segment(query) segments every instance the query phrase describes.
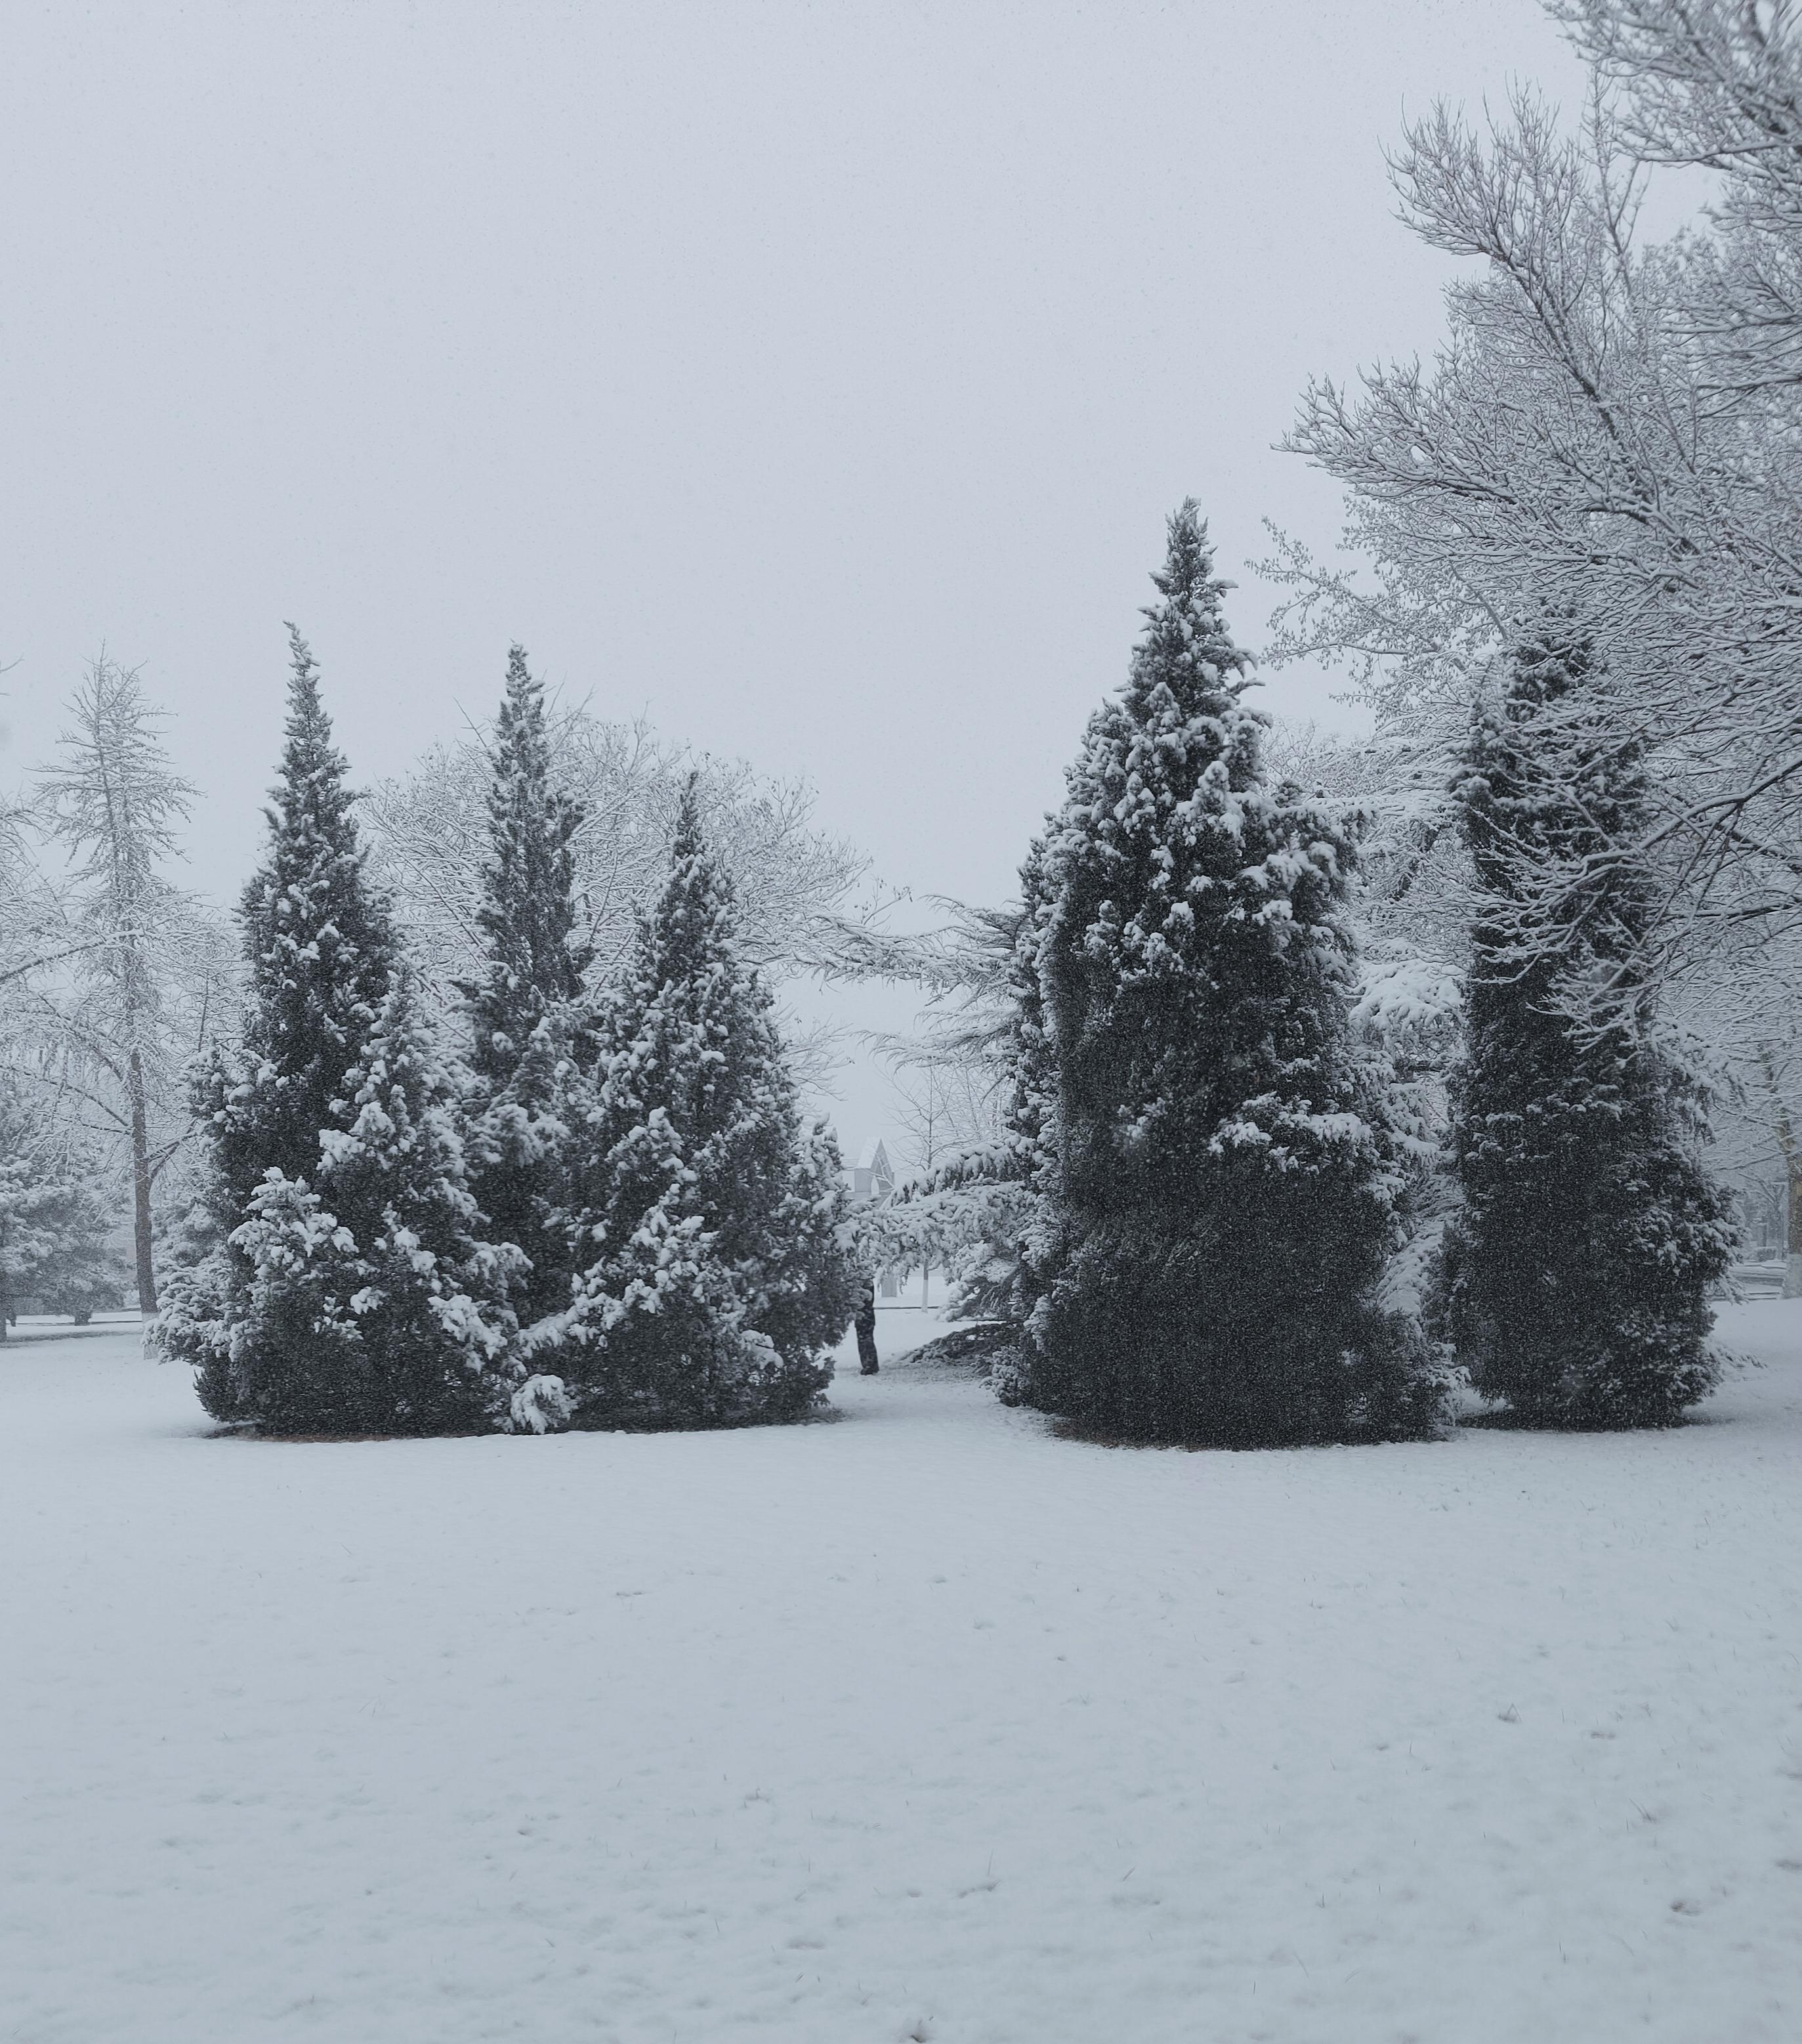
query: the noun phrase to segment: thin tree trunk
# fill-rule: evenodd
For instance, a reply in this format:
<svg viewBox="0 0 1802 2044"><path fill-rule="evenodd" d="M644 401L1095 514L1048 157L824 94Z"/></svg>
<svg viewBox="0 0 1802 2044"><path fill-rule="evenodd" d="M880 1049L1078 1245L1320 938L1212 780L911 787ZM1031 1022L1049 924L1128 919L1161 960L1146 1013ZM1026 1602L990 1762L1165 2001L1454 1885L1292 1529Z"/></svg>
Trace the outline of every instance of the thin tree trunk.
<svg viewBox="0 0 1802 2044"><path fill-rule="evenodd" d="M1777 1082L1769 1044L1759 1045L1759 1061L1774 1107L1774 1133L1786 1170L1787 1208L1786 1260L1782 1296L1786 1298L1802 1297L1802 1145L1799 1145L1789 1111Z"/></svg>
<svg viewBox="0 0 1802 2044"><path fill-rule="evenodd" d="M151 1173L149 1162L144 1082L140 1051L135 1043L128 1055L128 1080L131 1116L134 1203L134 1225L137 1289L140 1310L147 1319L159 1311L153 1269L151 1208Z"/></svg>
<svg viewBox="0 0 1802 2044"><path fill-rule="evenodd" d="M1802 1157L1792 1153L1786 1157L1788 1204L1785 1270L1782 1296L1787 1298L1802 1297Z"/></svg>

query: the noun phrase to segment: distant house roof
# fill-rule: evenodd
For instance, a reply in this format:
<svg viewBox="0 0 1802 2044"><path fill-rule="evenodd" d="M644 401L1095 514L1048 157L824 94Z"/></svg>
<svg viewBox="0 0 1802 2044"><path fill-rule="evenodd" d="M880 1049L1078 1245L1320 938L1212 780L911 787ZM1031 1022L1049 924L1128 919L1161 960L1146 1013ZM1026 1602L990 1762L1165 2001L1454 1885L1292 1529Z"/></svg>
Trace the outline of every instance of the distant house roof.
<svg viewBox="0 0 1802 2044"><path fill-rule="evenodd" d="M879 1136L868 1139L860 1150L851 1172L853 1197L863 1200L885 1197L895 1189L895 1174L884 1140Z"/></svg>

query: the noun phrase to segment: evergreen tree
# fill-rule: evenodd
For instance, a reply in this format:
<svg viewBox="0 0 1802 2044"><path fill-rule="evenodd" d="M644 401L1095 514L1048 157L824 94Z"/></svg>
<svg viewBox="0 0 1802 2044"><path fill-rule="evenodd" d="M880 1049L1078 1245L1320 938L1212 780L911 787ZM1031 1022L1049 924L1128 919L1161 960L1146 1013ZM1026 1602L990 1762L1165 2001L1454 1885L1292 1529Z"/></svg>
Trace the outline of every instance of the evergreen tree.
<svg viewBox="0 0 1802 2044"><path fill-rule="evenodd" d="M250 982L241 1046L216 1051L198 1085L211 1147L205 1200L213 1245L197 1263L172 1277L155 1335L163 1350L195 1365L201 1400L215 1417L316 1434L439 1431L499 1419L508 1378L500 1359L509 1325L499 1300L508 1259L477 1243L475 1208L440 1074L419 1031L387 907L363 871L345 762L333 744L311 653L292 626L289 715L265 864L247 889L241 912Z"/></svg>
<svg viewBox="0 0 1802 2044"><path fill-rule="evenodd" d="M591 1153L575 1238L583 1267L574 1303L552 1327L580 1425L669 1427L730 1425L803 1416L831 1376L821 1353L843 1335L855 1304L857 1275L840 1240L846 1212L836 1147L823 1126L803 1130L767 992L736 943L731 886L703 844L692 781L682 807L668 884L654 910L640 922L632 965L597 1018L600 1049L584 1146Z"/></svg>
<svg viewBox="0 0 1802 2044"><path fill-rule="evenodd" d="M523 647L511 647L504 695L496 725L489 809L489 850L477 919L486 947L486 969L481 979L459 984L470 1018L474 1095L470 1104L471 1182L494 1239L517 1245L527 1262L513 1304L526 1324L569 1303L571 1270L566 1222L572 1139L565 1113L568 1062L588 1051L575 1024L591 951L579 933L573 840L582 820L579 807L554 791L541 685L531 676Z"/></svg>
<svg viewBox="0 0 1802 2044"><path fill-rule="evenodd" d="M460 984L472 1024L472 1064L491 1093L499 1093L511 1081L535 1029L546 1015L580 999L591 951L579 934L573 843L583 817L579 806L553 790L550 777L551 758L541 686L530 674L523 647L511 647L504 695L496 724L489 806L489 855L482 873L483 897L476 916L486 945L485 971L478 981Z"/></svg>
<svg viewBox="0 0 1802 2044"><path fill-rule="evenodd" d="M115 1310L125 1303L130 1277L111 1241L117 1216L116 1204L96 1174L76 1172L63 1180L56 1215L61 1240L38 1274L35 1289L45 1311L68 1316L77 1324L88 1324L96 1310Z"/></svg>
<svg viewBox="0 0 1802 2044"><path fill-rule="evenodd" d="M1704 1106L1693 1078L1651 1041L1655 1002L1635 965L1654 910L1647 874L1622 853L1643 831L1647 789L1637 742L1624 741L1590 701L1591 655L1584 644L1551 632L1520 647L1501 701L1480 711L1457 790L1482 905L1472 932L1467 1053L1455 1089L1454 1154L1463 1205L1447 1230L1431 1308L1479 1389L1530 1423L1578 1427L1670 1424L1715 1381L1706 1293L1731 1259L1729 1201L1700 1168ZM1530 896L1533 870L1552 863L1580 876L1581 912L1562 919L1582 933L1576 946L1536 943ZM1600 1023L1575 1019L1564 996L1593 974L1639 989L1638 1002L1612 1002Z"/></svg>
<svg viewBox="0 0 1802 2044"><path fill-rule="evenodd" d="M1378 1091L1357 1061L1346 1025L1351 946L1340 913L1355 846L1342 820L1260 778L1261 718L1241 701L1250 663L1229 637L1205 527L1189 501L1170 520L1168 555L1125 689L1092 718L1063 807L1028 866L1021 959L1031 985L1021 1010L1018 1121L1038 1147L1041 1221L1032 1249L1023 1393L1031 1402L1127 1438L1247 1446L1418 1433L1435 1413L1417 1338L1374 1302L1395 1229L1401 1182Z"/></svg>
<svg viewBox="0 0 1802 2044"><path fill-rule="evenodd" d="M10 1093L0 1093L0 1341L24 1300L85 1321L98 1305L118 1303L125 1275L108 1244L114 1213L98 1178L79 1158L59 1154L44 1126Z"/></svg>
<svg viewBox="0 0 1802 2044"><path fill-rule="evenodd" d="M514 1324L501 1304L514 1252L481 1243L445 1075L425 1040L404 973L389 993L358 1064L344 1077L342 1124L322 1130L311 1181L269 1174L251 1196L249 1216L232 1239L251 1276L243 1332L254 1343L255 1416L274 1431L338 1434L466 1432L505 1423L512 1379L504 1362Z"/></svg>
<svg viewBox="0 0 1802 2044"><path fill-rule="evenodd" d="M232 1213L242 1217L255 1188L271 1170L292 1179L309 1178L318 1164L320 1131L343 1125L345 1074L359 1063L393 982L399 947L385 902L366 878L345 759L333 743L332 726L320 697L317 667L305 643L290 624L291 674L284 753L266 816L270 836L265 863L246 887L240 912L249 980L242 1047L247 1081L253 1091L220 1128L220 1162Z"/></svg>

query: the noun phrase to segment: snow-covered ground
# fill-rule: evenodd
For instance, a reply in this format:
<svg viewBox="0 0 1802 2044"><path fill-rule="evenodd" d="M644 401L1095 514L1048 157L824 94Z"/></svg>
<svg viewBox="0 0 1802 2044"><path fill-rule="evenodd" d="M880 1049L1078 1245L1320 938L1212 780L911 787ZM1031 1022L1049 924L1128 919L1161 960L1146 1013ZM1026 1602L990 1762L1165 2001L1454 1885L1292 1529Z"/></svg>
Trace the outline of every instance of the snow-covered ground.
<svg viewBox="0 0 1802 2044"><path fill-rule="evenodd" d="M839 1424L724 1435L289 1446L210 1438L183 1378L117 1332L0 1350L0 1551L4 1553L0 2034L11 2044L237 2044L260 2037L427 2044L491 2038L1037 2044L1731 2044L1802 2035L1802 1304L1771 1301L1727 1309L1728 1338L1766 1358L1675 1434L1563 1438L1468 1431L1447 1445L1247 1455L1116 1450L1060 1441L956 1372L903 1366L834 1386ZM932 1331L922 1316L883 1316L888 1343Z"/></svg>

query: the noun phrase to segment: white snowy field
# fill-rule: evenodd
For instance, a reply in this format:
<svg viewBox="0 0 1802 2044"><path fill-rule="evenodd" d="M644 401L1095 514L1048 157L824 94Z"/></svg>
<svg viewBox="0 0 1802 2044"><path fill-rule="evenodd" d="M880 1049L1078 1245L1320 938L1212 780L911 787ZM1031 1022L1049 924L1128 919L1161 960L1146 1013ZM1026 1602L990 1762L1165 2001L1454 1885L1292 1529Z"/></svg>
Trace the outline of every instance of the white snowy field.
<svg viewBox="0 0 1802 2044"><path fill-rule="evenodd" d="M1468 1431L1445 1445L1242 1455L1111 1450L1060 1441L959 1374L903 1366L834 1386L839 1424L730 1435L287 1446L210 1437L185 1379L118 1332L0 1350L0 1539L4 1572L0 2037L18 2044L236 2044L263 2037L395 2044L496 2039L987 2044L1401 2044L1789 2042L1802 2029L1802 1306L1775 1300L1727 1309L1727 1338L1766 1359L1674 1434L1560 1438ZM933 1323L885 1313L886 1341Z"/></svg>

